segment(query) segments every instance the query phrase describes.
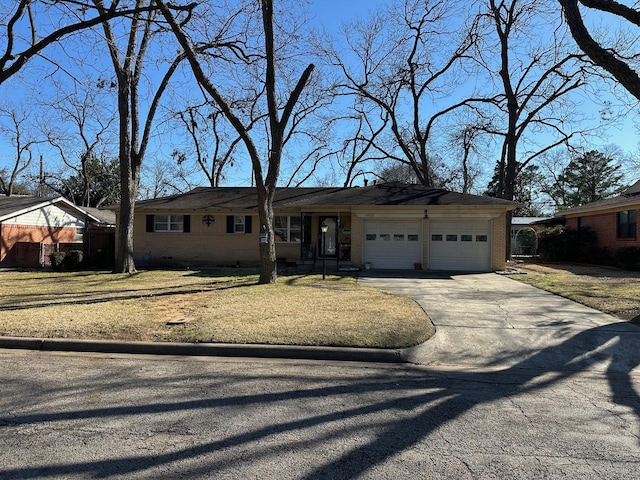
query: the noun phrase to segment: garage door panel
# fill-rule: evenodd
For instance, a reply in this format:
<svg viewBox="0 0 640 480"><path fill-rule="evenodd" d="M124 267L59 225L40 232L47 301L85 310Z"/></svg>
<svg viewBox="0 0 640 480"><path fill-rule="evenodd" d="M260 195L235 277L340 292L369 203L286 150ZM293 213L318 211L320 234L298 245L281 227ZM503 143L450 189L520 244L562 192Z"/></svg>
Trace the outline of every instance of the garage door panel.
<svg viewBox="0 0 640 480"><path fill-rule="evenodd" d="M429 254L429 269L436 270L481 271L491 271L490 221L478 222L457 222L433 221L430 225Z"/></svg>
<svg viewBox="0 0 640 480"><path fill-rule="evenodd" d="M420 221L365 221L364 262L371 262L373 268L388 269L413 269L415 263L421 263L421 244L420 240L421 226Z"/></svg>

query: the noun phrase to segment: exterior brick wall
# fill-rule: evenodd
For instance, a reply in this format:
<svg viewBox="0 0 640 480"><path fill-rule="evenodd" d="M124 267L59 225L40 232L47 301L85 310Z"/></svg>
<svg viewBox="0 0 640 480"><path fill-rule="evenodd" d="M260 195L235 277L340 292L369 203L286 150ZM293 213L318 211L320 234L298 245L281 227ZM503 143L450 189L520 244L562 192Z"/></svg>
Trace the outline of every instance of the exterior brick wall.
<svg viewBox="0 0 640 480"><path fill-rule="evenodd" d="M361 265L363 260L363 249L364 227L364 219L355 215L352 216L351 225L351 261L356 265Z"/></svg>
<svg viewBox="0 0 640 480"><path fill-rule="evenodd" d="M637 223L636 238L617 238L617 212L608 212L599 214L584 216L582 217L584 226L589 228L596 234L596 246L607 250L611 253L615 253L617 249L627 246L636 246L640 247L640 223ZM579 217L567 217L566 222L567 226L574 229L578 228Z"/></svg>
<svg viewBox="0 0 640 480"><path fill-rule="evenodd" d="M423 219L422 222L422 269L427 271L430 267L429 266L430 253L429 249L430 241L430 222Z"/></svg>
<svg viewBox="0 0 640 480"><path fill-rule="evenodd" d="M201 215L191 215L191 229L190 233L176 232L146 232L146 215L136 215L134 227L134 249L137 260L142 259L143 263L149 262L155 264L179 262L210 263L216 265L232 265L239 261L241 265L251 265L259 263L259 229L257 225L257 217L253 217L252 233L226 233L226 215L214 215L215 222L208 226L202 222Z"/></svg>
<svg viewBox="0 0 640 480"><path fill-rule="evenodd" d="M237 265L246 266L259 264L259 228L256 214L252 216L252 232L247 234L241 233L227 233L227 213L197 214L190 212L172 212L172 215L190 215L190 232L147 232L146 216L149 212L136 214L134 226L134 244L136 263L142 266L150 264L156 265L178 263L222 265ZM352 213L348 215L340 213L340 226L350 231L350 235L341 231L339 241L350 242L350 255L352 264L360 266L363 261L365 217ZM505 269L505 234L506 216L504 212L491 222L492 228L492 256L491 267L495 270ZM276 255L279 260L294 261L301 259L301 245L297 243L276 242ZM429 269L429 222L422 219L422 269ZM315 241L319 236L319 213L313 213L311 221L311 240L317 255L318 249ZM203 222L203 214L208 216L209 222Z"/></svg>
<svg viewBox="0 0 640 480"><path fill-rule="evenodd" d="M503 213L492 221L493 228L492 229L492 237L493 241L492 246L492 270L504 270L506 266L506 213Z"/></svg>
<svg viewBox="0 0 640 480"><path fill-rule="evenodd" d="M16 243L21 242L25 242L51 244L67 242L74 242L76 237L76 229L67 227L42 227L23 225L2 225L0 228L0 266L6 267L11 266L16 266L17 261L15 247Z"/></svg>

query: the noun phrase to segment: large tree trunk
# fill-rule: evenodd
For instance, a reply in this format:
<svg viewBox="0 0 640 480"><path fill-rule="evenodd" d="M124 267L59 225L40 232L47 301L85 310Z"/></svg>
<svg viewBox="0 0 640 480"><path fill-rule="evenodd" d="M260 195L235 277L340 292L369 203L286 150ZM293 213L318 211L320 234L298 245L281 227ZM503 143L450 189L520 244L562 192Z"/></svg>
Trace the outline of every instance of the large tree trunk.
<svg viewBox="0 0 640 480"><path fill-rule="evenodd" d="M280 169L280 163L284 141L284 132L297 102L314 69L314 64L309 65L303 73L282 110L279 107L276 90L276 59L273 33L273 0L261 0L265 41L265 68L264 91L267 98L270 144L268 156L268 172L265 179L263 176L262 159L247 128L236 114L229 103L205 74L197 58L193 47L163 0L156 0L156 4L168 22L182 47L186 56L199 83L213 99L239 135L246 147L251 160L258 193L258 210L260 225L260 233L267 233L267 242L259 244L260 262L260 283L275 283L277 278L275 242L272 222L273 218L273 208L272 204Z"/></svg>
<svg viewBox="0 0 640 480"><path fill-rule="evenodd" d="M258 208L260 227L259 233L266 234L266 242L260 241L259 247L260 257L260 273L259 284L275 283L277 279L277 265L275 243L275 237L273 227L273 210L272 206L273 200L273 192L270 192L263 188L259 188L258 197Z"/></svg>
<svg viewBox="0 0 640 480"><path fill-rule="evenodd" d="M133 234L135 202L138 190L140 165L132 156L131 113L129 106L131 83L125 75L121 75L118 92L119 124L119 149L121 194L120 213L118 225L118 238L114 273L135 273Z"/></svg>
<svg viewBox="0 0 640 480"><path fill-rule="evenodd" d="M134 246L133 237L134 217L135 199L137 195L137 182L133 181L121 181L122 197L120 207L120 213L118 225L118 232L116 262L114 270L115 273L134 273L136 270L134 259Z"/></svg>

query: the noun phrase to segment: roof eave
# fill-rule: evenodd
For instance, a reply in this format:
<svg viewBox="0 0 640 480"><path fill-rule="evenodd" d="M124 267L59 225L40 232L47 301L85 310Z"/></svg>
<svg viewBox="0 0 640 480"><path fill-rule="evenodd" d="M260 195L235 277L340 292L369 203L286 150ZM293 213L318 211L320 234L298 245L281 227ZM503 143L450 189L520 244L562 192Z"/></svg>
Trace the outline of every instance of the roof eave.
<svg viewBox="0 0 640 480"><path fill-rule="evenodd" d="M39 203L34 204L29 206L2 216L0 216L0 222L16 217L47 206L54 205L58 203L62 203L72 210L74 210L87 217L91 220L96 222L100 222L100 219L79 207L63 197L59 197L51 198Z"/></svg>

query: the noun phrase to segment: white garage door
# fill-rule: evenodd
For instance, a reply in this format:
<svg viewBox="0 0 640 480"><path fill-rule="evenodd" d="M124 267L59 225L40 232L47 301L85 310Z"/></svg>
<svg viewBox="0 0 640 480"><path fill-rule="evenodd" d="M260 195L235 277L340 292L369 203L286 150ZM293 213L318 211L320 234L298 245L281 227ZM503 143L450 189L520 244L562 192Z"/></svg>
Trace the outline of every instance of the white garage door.
<svg viewBox="0 0 640 480"><path fill-rule="evenodd" d="M372 268L381 269L413 269L415 263L421 263L421 221L366 221L364 227L365 234L364 245L364 261L372 263Z"/></svg>
<svg viewBox="0 0 640 480"><path fill-rule="evenodd" d="M487 221L476 222L468 221L431 221L429 231L429 270L483 271L491 271L491 242L490 229L491 223Z"/></svg>

